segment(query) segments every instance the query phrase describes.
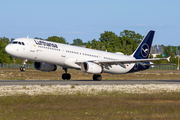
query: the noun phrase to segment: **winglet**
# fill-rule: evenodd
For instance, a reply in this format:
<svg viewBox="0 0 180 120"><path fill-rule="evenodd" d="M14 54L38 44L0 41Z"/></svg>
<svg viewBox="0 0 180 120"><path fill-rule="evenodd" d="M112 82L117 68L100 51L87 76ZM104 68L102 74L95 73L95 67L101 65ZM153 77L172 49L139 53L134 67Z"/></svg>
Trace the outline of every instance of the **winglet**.
<svg viewBox="0 0 180 120"><path fill-rule="evenodd" d="M172 56L169 56L167 59L169 63L170 61L170 57Z"/></svg>

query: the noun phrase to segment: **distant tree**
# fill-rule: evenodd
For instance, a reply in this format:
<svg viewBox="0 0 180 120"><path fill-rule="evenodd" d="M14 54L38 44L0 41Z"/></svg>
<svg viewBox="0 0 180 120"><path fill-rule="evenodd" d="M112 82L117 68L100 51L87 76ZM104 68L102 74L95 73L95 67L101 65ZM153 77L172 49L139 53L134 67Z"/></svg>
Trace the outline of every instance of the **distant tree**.
<svg viewBox="0 0 180 120"><path fill-rule="evenodd" d="M160 60L152 62L155 63L159 64L164 62L164 60ZM156 58L163 58L162 53L161 55L157 55Z"/></svg>
<svg viewBox="0 0 180 120"><path fill-rule="evenodd" d="M117 36L116 34L111 31L104 31L104 33L100 34L100 36L99 41L98 41L94 39L85 44L87 48L88 47L91 46L91 48L95 48L99 50L107 50L109 52L122 52L122 53L130 55L131 54L134 52L138 45L141 41L143 37L143 36L138 33L137 34L133 31L124 30L124 31L120 33L120 36Z"/></svg>
<svg viewBox="0 0 180 120"><path fill-rule="evenodd" d="M174 58L170 58L170 62L173 63L178 64L178 57Z"/></svg>
<svg viewBox="0 0 180 120"><path fill-rule="evenodd" d="M100 38L99 39L102 44L103 45L101 45L103 49L106 49L110 52L116 52L120 49L118 48L121 48L121 44L119 44L120 40L118 36L114 33L111 31L105 31L104 33L100 34Z"/></svg>
<svg viewBox="0 0 180 120"><path fill-rule="evenodd" d="M16 58L12 58L14 59L14 63L18 64L22 64L23 63L22 59Z"/></svg>
<svg viewBox="0 0 180 120"><path fill-rule="evenodd" d="M16 39L12 38L11 37L11 42Z"/></svg>
<svg viewBox="0 0 180 120"><path fill-rule="evenodd" d="M10 42L8 38L2 37L4 38L0 38L0 63L9 63L13 62L13 61L12 57L8 55L5 51L6 44L7 46Z"/></svg>
<svg viewBox="0 0 180 120"><path fill-rule="evenodd" d="M83 41L80 39L78 38L73 40L73 44L71 45L83 45Z"/></svg>
<svg viewBox="0 0 180 120"><path fill-rule="evenodd" d="M120 32L120 38L123 46L123 50L124 48L126 50L127 54L132 54L136 49L143 38L143 36L138 33L136 33L133 31L127 30L122 31L124 32ZM128 47L132 50L130 51L129 49L127 53L127 50L125 47L126 46L130 46Z"/></svg>
<svg viewBox="0 0 180 120"><path fill-rule="evenodd" d="M171 56L172 58L175 57L175 54L173 50L172 51L172 46L166 46L165 48L164 46L163 52L167 58L168 57Z"/></svg>
<svg viewBox="0 0 180 120"><path fill-rule="evenodd" d="M114 43L114 41L118 41L119 39L117 35L111 31L105 31L104 33L100 34L100 36L99 40L107 45L110 45Z"/></svg>
<svg viewBox="0 0 180 120"><path fill-rule="evenodd" d="M137 43L140 43L143 38L143 36L138 33L136 33L133 31L127 30L122 31L124 32L120 32L120 37L125 37L129 38L133 40Z"/></svg>
<svg viewBox="0 0 180 120"><path fill-rule="evenodd" d="M44 40L44 39L37 37L33 38L35 39Z"/></svg>
<svg viewBox="0 0 180 120"><path fill-rule="evenodd" d="M87 48L91 48L92 46L91 41L86 42L88 43L84 43L84 44L86 47Z"/></svg>
<svg viewBox="0 0 180 120"><path fill-rule="evenodd" d="M50 37L48 37L47 40L48 41L56 42L61 43L67 44L66 40L64 40L66 39L61 36L62 37L52 36Z"/></svg>
<svg viewBox="0 0 180 120"><path fill-rule="evenodd" d="M0 40L2 44L9 44L10 43L9 38L3 37L2 39L0 36Z"/></svg>
<svg viewBox="0 0 180 120"><path fill-rule="evenodd" d="M149 58L153 58L153 56L151 52Z"/></svg>

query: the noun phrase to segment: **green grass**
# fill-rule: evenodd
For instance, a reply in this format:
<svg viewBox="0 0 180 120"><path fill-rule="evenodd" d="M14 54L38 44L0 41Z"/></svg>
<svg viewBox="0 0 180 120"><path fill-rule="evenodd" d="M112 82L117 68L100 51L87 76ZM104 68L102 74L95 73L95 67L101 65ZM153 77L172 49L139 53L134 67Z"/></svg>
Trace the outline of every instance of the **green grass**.
<svg viewBox="0 0 180 120"><path fill-rule="evenodd" d="M20 72L19 69L0 69L0 80L39 80L62 80L62 78L61 77L64 72L64 70L60 69L54 72L44 72L33 69L27 69L26 72ZM103 80L130 80L128 79L134 80L132 79L139 80L144 80L149 79L154 80L154 79L158 80L165 79L175 80L179 80L180 76L180 71L174 70L145 70L147 71L135 72L137 73L119 74L110 74L104 73L102 77L103 77ZM93 74L91 74L85 73L80 70L78 70L68 69L68 73L72 74L71 75L71 80L92 80L92 78Z"/></svg>
<svg viewBox="0 0 180 120"><path fill-rule="evenodd" d="M155 119L162 120L166 119L170 120L175 120L180 118L180 93L170 93L138 94L124 94L126 93L119 94L115 92L113 93L109 93L103 92L105 93L99 93L97 96L93 95L85 95L81 94L75 95L63 95L53 96L55 95L43 96L12 96L0 97L0 119L9 119L24 120L22 119L30 120L43 119L47 120L52 119L80 119L87 120L93 119L91 120L97 119L95 120L105 119L109 120L110 119L114 120L121 119L130 119L128 120L136 119L140 120L149 119Z"/></svg>

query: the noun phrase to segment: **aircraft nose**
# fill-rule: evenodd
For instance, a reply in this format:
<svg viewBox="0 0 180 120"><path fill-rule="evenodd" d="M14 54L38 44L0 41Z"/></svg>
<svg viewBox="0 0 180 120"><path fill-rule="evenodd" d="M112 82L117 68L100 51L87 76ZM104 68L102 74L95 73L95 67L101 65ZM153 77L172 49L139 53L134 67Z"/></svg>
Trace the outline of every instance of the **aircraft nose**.
<svg viewBox="0 0 180 120"><path fill-rule="evenodd" d="M11 49L9 45L8 44L5 48L6 53L9 54L12 52Z"/></svg>

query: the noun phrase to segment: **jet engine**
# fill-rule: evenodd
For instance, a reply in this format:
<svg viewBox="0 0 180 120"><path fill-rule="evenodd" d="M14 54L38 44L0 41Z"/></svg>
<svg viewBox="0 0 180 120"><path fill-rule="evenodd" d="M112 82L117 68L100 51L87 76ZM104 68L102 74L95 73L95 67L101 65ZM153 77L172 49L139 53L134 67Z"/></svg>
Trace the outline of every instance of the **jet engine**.
<svg viewBox="0 0 180 120"><path fill-rule="evenodd" d="M50 64L39 62L34 62L34 66L36 70L45 71L56 71L57 67L56 65Z"/></svg>
<svg viewBox="0 0 180 120"><path fill-rule="evenodd" d="M103 70L101 66L97 64L90 62L83 62L81 65L81 70L84 72L95 74L103 73L102 72Z"/></svg>

